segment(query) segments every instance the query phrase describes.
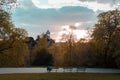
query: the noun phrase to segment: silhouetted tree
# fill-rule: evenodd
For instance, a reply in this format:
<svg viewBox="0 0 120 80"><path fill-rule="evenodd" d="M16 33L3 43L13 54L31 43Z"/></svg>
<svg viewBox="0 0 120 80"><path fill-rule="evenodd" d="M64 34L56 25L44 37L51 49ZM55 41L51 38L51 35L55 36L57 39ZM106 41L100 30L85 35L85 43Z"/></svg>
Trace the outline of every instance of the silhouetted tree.
<svg viewBox="0 0 120 80"><path fill-rule="evenodd" d="M35 59L33 63L34 66L49 66L53 65L53 58L51 54L45 49L44 48L42 49L39 51L38 51Z"/></svg>
<svg viewBox="0 0 120 80"><path fill-rule="evenodd" d="M103 63L103 67L114 67L118 66L116 64L116 57L114 56L117 50L118 52L120 49L119 45L120 47L119 41L120 37L119 33L120 35L120 11L118 10L114 10L112 11L104 12L100 14L99 14L98 18L98 22L95 26L95 28L92 35L93 39L93 41L97 43L97 45L100 45L97 47L101 47L101 53L100 53L102 57L101 58L101 66ZM115 37L116 36L118 37Z"/></svg>

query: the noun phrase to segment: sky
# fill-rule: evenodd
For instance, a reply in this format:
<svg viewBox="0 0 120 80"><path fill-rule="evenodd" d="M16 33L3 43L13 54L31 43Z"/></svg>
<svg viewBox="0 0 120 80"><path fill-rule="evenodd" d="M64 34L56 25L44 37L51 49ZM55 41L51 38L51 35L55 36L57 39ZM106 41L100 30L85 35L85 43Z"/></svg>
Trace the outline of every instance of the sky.
<svg viewBox="0 0 120 80"><path fill-rule="evenodd" d="M86 36L87 32L88 29L92 29L97 21L97 15L102 12L109 11L107 10L112 10L116 8L120 8L118 6L120 2L120 0L18 0L18 6L15 8L14 9L12 13L12 19L15 26L21 28L26 29L29 35L27 36L31 36L35 38L37 37L35 36L42 34L43 32L45 33L48 29L51 33L51 37L55 40L58 41L61 39L61 35L67 31L67 32L71 30L71 27L69 26L74 26L76 27L73 32L77 37L77 39L79 39Z"/></svg>

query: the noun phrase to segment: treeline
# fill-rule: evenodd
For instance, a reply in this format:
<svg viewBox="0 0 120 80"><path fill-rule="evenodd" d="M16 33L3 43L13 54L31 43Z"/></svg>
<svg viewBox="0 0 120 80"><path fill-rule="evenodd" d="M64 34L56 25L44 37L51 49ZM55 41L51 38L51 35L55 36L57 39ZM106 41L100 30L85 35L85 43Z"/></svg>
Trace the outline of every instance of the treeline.
<svg viewBox="0 0 120 80"><path fill-rule="evenodd" d="M49 52L48 48L51 46L53 46L51 45L55 43L55 41L50 38L50 33L48 30L46 33L41 35L40 37L39 34L37 38L35 41L32 37L28 37L26 41L27 44L30 52L29 54L29 58L30 66L53 66L54 60L53 59L53 55Z"/></svg>
<svg viewBox="0 0 120 80"><path fill-rule="evenodd" d="M59 66L70 67L68 66L77 67L93 67L112 68L120 68L120 42L119 44L120 38L120 11L118 10L114 10L112 11L104 12L98 15L98 21L95 25L91 35L91 39L80 39L77 43L74 39L74 34L71 33L63 36L63 38L67 41L62 43L54 43L54 41L50 41L52 42L50 46L49 43L50 36L48 37L42 36L44 37L38 37L37 40L37 45L35 45L32 49L31 55L32 65L41 66L45 66L50 65L55 66ZM48 31L43 35L48 35L51 33ZM49 55L49 56L44 54L48 53ZM35 54L37 57L35 58ZM47 34L48 32L49 34ZM34 61L34 57L35 59ZM47 65L46 63L47 61ZM65 37L66 36L68 37Z"/></svg>
<svg viewBox="0 0 120 80"><path fill-rule="evenodd" d="M28 37L27 34L27 33L24 29L18 28L16 28L12 22L11 17L9 13L2 9L0 9L0 67L19 67L38 66L53 66L60 67L58 66L65 67L94 67L113 68L120 68L120 12L119 10L115 10L106 12L104 12L98 15L98 21L95 25L91 35L91 38L88 40L84 39L80 39L77 43L74 39L74 35L71 33L63 36L63 38L67 41L65 42L55 43L55 41L51 39L50 34L50 32L48 31L44 34L40 34L35 41L32 37Z"/></svg>
<svg viewBox="0 0 120 80"><path fill-rule="evenodd" d="M51 53L53 54L54 60L54 65L57 66L64 66L87 67L94 67L111 68L120 68L120 11L118 10L114 10L112 11L104 12L98 15L98 21L95 25L91 35L91 39L87 40L86 39L82 39L77 42L74 41L74 37L72 33L71 33L66 36L69 36L64 44L55 44L53 45L49 48Z"/></svg>

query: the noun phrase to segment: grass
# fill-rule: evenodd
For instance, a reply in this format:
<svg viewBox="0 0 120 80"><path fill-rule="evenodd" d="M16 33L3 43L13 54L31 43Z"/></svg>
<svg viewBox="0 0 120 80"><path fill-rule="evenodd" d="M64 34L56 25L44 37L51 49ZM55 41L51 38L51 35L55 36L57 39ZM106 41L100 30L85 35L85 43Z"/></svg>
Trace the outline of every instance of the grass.
<svg viewBox="0 0 120 80"><path fill-rule="evenodd" d="M97 74L93 73L95 74L91 73L40 73L38 74L0 74L0 80L120 80L120 74Z"/></svg>

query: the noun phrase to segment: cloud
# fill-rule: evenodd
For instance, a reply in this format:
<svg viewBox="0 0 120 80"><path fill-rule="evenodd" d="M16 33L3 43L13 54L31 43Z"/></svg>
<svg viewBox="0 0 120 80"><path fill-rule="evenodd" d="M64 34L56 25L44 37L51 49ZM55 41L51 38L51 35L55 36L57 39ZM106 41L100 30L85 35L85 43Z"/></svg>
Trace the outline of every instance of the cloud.
<svg viewBox="0 0 120 80"><path fill-rule="evenodd" d="M61 8L65 6L76 6L74 5L78 4L79 1L77 0L53 0L55 1L51 0L32 0L32 1L36 7L45 9L52 8Z"/></svg>
<svg viewBox="0 0 120 80"><path fill-rule="evenodd" d="M62 30L61 30L63 25L75 25L77 26L76 31L78 34L77 30L86 30L88 28L92 28L96 21L97 21L97 17L98 12L101 12L113 9L113 7L111 5L112 1L110 0L19 0L19 4L21 4L17 7L12 15L12 19L14 23L17 27L20 27L26 29L28 31L29 35L30 36L37 37L35 36L43 32L45 32L49 29L51 32L55 34L51 34L52 38L56 39L56 38Z"/></svg>
<svg viewBox="0 0 120 80"><path fill-rule="evenodd" d="M91 10L84 7L64 7L58 10L54 9L39 9L35 7L31 9L25 9L17 8L16 13L13 14L13 19L14 23L17 23L17 25L19 21L19 23L23 23L30 24L32 26L34 24L38 26L39 27L43 27L47 28L51 27L50 30L53 27L57 27L68 24L69 25L71 25L75 23L81 21L81 22L88 21L92 21L90 20L94 21L96 20L95 13Z"/></svg>
<svg viewBox="0 0 120 80"><path fill-rule="evenodd" d="M88 31L86 29L82 29L76 28L78 27L74 25L76 24L72 25L66 25L62 26L60 31L58 33L58 37L56 38L56 42L63 41L65 41L70 38L71 33L72 34L75 41L77 41L81 39L81 38L85 38L88 37Z"/></svg>
<svg viewBox="0 0 120 80"><path fill-rule="evenodd" d="M35 7L33 3L32 4L31 0L16 0L18 1L18 5L17 8L26 9L30 9Z"/></svg>
<svg viewBox="0 0 120 80"><path fill-rule="evenodd" d="M115 9L116 5L115 7L113 0L53 0L55 1L51 0L32 0L33 3L36 7L44 9L54 8L57 9L67 6L79 6L86 7L90 9L91 9L96 12L96 11L100 10L105 11L113 9ZM120 1L118 0L116 0L116 4L119 3L120 3ZM46 3L44 2L43 4L43 1L46 1Z"/></svg>
<svg viewBox="0 0 120 80"><path fill-rule="evenodd" d="M110 4L119 3L120 1L120 0L80 0L78 1L87 2L92 2L105 3L112 3Z"/></svg>
<svg viewBox="0 0 120 80"><path fill-rule="evenodd" d="M83 21L74 23L76 24L80 24L76 27L79 29L91 29L97 21L98 20L94 21L90 20L92 21L85 21L81 22Z"/></svg>
<svg viewBox="0 0 120 80"><path fill-rule="evenodd" d="M30 0L22 0L21 2L22 6L23 6L25 7L18 6L15 11L12 15L12 19L15 25L15 26L23 28L27 30L29 34L29 36L33 36L35 39L36 35L43 33L41 32L46 32L46 30L50 30L50 31L55 34L51 34L52 38L54 38L55 39L58 34L60 30L61 32L61 26L66 25L74 25L76 22L78 26L79 29L86 29L84 28L87 26L91 27L91 25L88 25L86 23L86 25L83 22L96 21L97 19L94 12L92 10L85 7L77 6L65 6L61 8L57 9L54 8L44 9L36 7ZM82 25L84 24L85 25L85 27L84 27L80 28L81 26L78 25L78 23L82 24ZM45 4L46 4L46 2L42 2Z"/></svg>

